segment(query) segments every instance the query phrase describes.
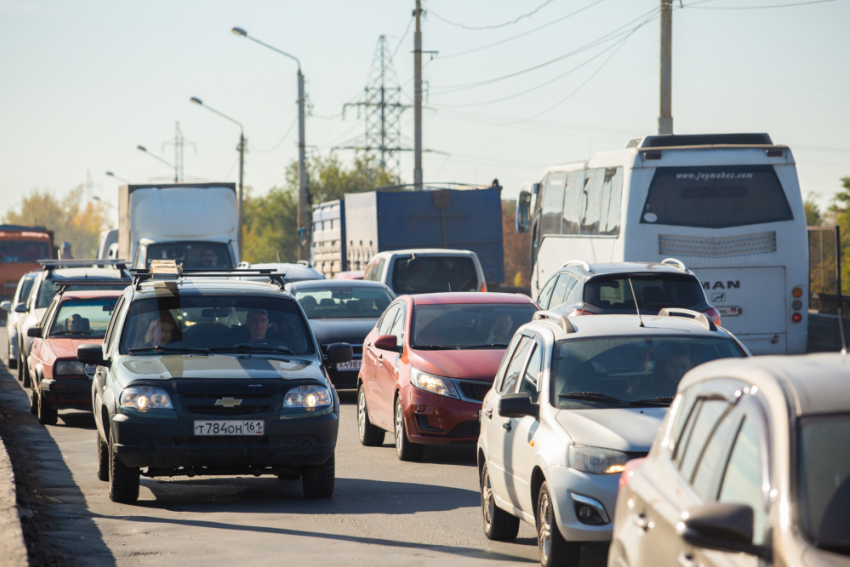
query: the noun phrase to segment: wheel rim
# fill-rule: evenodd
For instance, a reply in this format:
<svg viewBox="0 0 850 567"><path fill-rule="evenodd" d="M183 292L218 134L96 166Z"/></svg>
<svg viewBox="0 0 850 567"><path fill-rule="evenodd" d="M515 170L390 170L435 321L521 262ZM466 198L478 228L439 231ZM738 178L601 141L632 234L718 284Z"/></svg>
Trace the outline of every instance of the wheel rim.
<svg viewBox="0 0 850 567"><path fill-rule="evenodd" d="M366 406L365 393L361 388L360 394L358 400L358 422L359 432L361 440L365 438L365 424Z"/></svg>
<svg viewBox="0 0 850 567"><path fill-rule="evenodd" d="M548 495L545 491L540 498L540 502L538 518L538 543L542 564L547 564L551 549L552 527L552 510Z"/></svg>
<svg viewBox="0 0 850 567"><path fill-rule="evenodd" d="M492 519L494 512L494 497L491 484L489 478L489 472L485 470L485 476L482 488L482 503L485 526L489 529L492 523Z"/></svg>
<svg viewBox="0 0 850 567"><path fill-rule="evenodd" d="M401 452L402 448L404 432L403 431L404 424L403 423L403 413L401 404L397 402L396 407L396 423L395 432L397 452Z"/></svg>

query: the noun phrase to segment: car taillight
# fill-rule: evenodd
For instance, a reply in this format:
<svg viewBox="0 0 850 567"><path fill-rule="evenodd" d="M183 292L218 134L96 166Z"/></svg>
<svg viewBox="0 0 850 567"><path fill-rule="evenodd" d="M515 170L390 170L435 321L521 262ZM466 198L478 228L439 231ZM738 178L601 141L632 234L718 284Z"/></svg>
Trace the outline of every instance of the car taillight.
<svg viewBox="0 0 850 567"><path fill-rule="evenodd" d="M487 289L486 282L482 282L482 283L481 287L480 292L487 292Z"/></svg>
<svg viewBox="0 0 850 567"><path fill-rule="evenodd" d="M594 315L594 313L578 309L574 310L568 314L568 317L578 316L589 315Z"/></svg>
<svg viewBox="0 0 850 567"><path fill-rule="evenodd" d="M709 309L702 312L712 320L716 326L721 326L721 314L713 307Z"/></svg>
<svg viewBox="0 0 850 567"><path fill-rule="evenodd" d="M636 458L638 459L633 459L627 462L623 471L620 476L619 482L618 484L620 489L621 489L628 484L636 469L640 467L645 461L645 458Z"/></svg>

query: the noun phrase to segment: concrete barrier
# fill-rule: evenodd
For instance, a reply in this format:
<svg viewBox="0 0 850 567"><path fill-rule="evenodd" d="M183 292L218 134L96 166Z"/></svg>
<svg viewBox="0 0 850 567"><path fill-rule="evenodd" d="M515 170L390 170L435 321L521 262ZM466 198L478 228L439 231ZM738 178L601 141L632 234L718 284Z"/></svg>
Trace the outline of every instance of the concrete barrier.
<svg viewBox="0 0 850 567"><path fill-rule="evenodd" d="M26 567L28 563L28 557L22 531L16 499L16 492L14 474L11 462L4 444L0 439L0 566L7 567ZM0 420L5 418L0 412Z"/></svg>
<svg viewBox="0 0 850 567"><path fill-rule="evenodd" d="M808 339L807 352L811 353L816 352L837 352L841 350L840 338L838 322L838 316L831 314L823 314L810 311L808 321ZM843 317L843 322L846 336L848 341L850 341L850 317Z"/></svg>

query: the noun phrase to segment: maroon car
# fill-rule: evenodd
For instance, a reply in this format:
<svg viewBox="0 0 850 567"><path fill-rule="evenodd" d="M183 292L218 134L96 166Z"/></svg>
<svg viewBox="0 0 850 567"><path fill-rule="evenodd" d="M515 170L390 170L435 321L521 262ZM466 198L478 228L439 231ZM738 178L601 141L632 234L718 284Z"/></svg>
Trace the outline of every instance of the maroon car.
<svg viewBox="0 0 850 567"><path fill-rule="evenodd" d="M383 444L385 431L394 432L397 456L402 460L419 460L425 444L476 442L479 435L479 414L482 401L491 386L507 345L518 327L530 321L538 308L528 297L508 294L467 292L432 294L400 297L388 307L377 324L364 341L363 362L358 379L358 424L361 443L367 446L377 446Z"/></svg>

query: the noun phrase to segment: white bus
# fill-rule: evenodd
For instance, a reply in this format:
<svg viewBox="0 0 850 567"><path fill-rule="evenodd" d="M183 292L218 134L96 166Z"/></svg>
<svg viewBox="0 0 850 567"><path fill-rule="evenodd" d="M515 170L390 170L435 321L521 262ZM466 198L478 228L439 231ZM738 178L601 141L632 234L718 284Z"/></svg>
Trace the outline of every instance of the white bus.
<svg viewBox="0 0 850 567"><path fill-rule="evenodd" d="M793 156L788 146L775 145L767 134L655 135L630 140L624 150L597 153L589 160L550 167L539 182L522 188L517 209L517 231L532 233L532 294L535 298L550 276L567 261L579 259L587 262L656 261L671 257L682 259L701 280L708 299L720 312L723 326L738 336L754 354L795 354L807 351L808 251L804 208Z"/></svg>

